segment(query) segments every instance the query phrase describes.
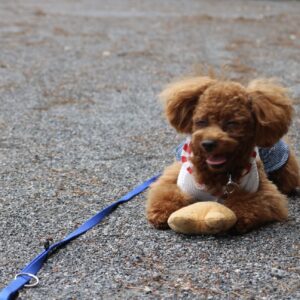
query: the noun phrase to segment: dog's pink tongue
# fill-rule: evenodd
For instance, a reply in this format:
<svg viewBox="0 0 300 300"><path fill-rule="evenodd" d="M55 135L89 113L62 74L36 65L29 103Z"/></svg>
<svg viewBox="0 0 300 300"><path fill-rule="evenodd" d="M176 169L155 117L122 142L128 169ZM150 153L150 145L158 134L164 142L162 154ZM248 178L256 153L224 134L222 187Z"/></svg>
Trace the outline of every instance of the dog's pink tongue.
<svg viewBox="0 0 300 300"><path fill-rule="evenodd" d="M206 162L211 165L218 165L222 164L226 162L226 157L219 155L212 155L207 158Z"/></svg>

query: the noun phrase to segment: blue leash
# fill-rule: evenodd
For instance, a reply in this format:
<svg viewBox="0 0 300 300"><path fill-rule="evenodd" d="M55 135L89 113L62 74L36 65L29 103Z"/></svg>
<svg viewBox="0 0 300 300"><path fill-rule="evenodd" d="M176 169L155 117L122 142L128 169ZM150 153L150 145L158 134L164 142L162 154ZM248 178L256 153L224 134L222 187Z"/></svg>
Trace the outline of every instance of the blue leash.
<svg viewBox="0 0 300 300"><path fill-rule="evenodd" d="M23 286L30 287L37 285L39 281L36 275L42 267L44 262L48 259L54 251L59 249L63 247L98 224L103 218L109 214L121 204L126 202L130 200L148 188L150 184L154 182L160 176L158 175L151 178L135 188L119 199L92 217L62 240L51 245L38 255L16 275L15 279L10 282L0 293L0 300L10 300L17 296L19 291ZM34 283L29 284L27 283L34 279Z"/></svg>

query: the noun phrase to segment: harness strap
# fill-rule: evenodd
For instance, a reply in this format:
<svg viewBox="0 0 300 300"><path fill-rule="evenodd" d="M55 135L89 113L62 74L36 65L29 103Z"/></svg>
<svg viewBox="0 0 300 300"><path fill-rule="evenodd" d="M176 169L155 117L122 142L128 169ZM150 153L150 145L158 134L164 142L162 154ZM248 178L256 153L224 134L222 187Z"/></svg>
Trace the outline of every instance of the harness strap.
<svg viewBox="0 0 300 300"><path fill-rule="evenodd" d="M33 278L38 279L35 275L37 274L42 267L45 261L51 256L53 252L63 247L98 224L104 217L108 215L121 204L126 202L130 200L148 188L150 184L154 182L160 175L156 175L143 183L136 187L125 195L102 210L88 220L78 228L62 240L53 244L39 254L29 263L16 275L15 279L10 282L0 293L0 300L10 300L17 296L17 292Z"/></svg>

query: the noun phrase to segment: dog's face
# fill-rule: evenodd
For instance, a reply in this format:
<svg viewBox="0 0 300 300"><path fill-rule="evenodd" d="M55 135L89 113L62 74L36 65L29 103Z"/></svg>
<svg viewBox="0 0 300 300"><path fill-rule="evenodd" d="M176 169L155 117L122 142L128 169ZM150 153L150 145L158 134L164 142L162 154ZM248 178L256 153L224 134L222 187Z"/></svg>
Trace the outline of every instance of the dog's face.
<svg viewBox="0 0 300 300"><path fill-rule="evenodd" d="M236 164L236 160L241 158L245 155L249 155L255 144L255 136L254 131L255 122L251 107L251 102L245 90L241 85L234 83L217 83L207 88L200 98L195 107L192 118L192 150L194 155L202 157L210 170L214 172L222 172L230 169Z"/></svg>
<svg viewBox="0 0 300 300"><path fill-rule="evenodd" d="M292 104L283 87L268 80L256 80L251 82L248 87L244 87L238 83L230 81L223 82L206 77L197 77L184 80L171 85L162 92L161 97L165 102L166 115L169 121L179 132L188 134L192 136L192 151L194 156L201 158L211 172L223 172L229 169L239 161L249 161L254 146L268 147L274 144L287 132L292 116Z"/></svg>

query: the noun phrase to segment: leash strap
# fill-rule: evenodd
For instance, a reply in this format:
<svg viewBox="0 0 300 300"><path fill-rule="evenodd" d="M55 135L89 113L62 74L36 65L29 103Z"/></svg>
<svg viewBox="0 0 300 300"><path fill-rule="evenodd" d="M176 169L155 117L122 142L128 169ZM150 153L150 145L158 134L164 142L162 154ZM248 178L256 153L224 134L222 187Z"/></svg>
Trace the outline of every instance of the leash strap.
<svg viewBox="0 0 300 300"><path fill-rule="evenodd" d="M27 285L27 287L34 286L38 284L38 279L36 275L42 267L44 263L52 254L52 253L68 244L70 242L86 232L92 228L100 222L103 218L109 214L121 204L126 202L130 200L148 188L150 184L154 182L160 176L158 175L149 179L140 185L136 187L125 195L102 210L88 220L78 228L62 240L53 244L39 254L29 263L16 275L15 279L10 282L0 293L0 300L9 300L14 299L18 292L22 287ZM35 283L27 284L30 280L35 280Z"/></svg>

